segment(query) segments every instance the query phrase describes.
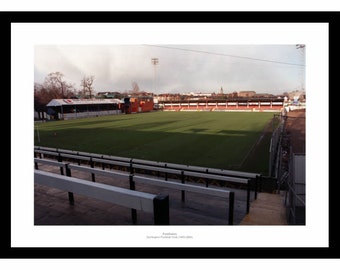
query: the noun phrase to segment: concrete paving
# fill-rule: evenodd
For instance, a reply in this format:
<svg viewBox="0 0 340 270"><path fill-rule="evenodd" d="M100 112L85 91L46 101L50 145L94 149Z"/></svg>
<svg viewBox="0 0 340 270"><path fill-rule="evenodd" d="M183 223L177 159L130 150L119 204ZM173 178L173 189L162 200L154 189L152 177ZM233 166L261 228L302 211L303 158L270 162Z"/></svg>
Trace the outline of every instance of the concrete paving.
<svg viewBox="0 0 340 270"><path fill-rule="evenodd" d="M286 210L284 203L284 193L282 192L279 194L259 193L257 199L251 203L249 214L248 213L240 223L240 225L287 225Z"/></svg>

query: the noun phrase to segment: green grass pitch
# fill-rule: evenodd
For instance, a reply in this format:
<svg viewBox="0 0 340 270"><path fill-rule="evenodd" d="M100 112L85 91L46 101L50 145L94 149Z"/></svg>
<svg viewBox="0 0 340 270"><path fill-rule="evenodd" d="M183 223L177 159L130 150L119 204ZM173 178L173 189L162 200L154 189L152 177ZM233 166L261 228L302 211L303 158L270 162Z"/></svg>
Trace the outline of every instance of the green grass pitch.
<svg viewBox="0 0 340 270"><path fill-rule="evenodd" d="M263 133L265 128L273 118L273 112L260 113L246 112L155 112L151 113L127 114L60 121L52 121L40 123L35 123L34 142L35 146L42 146L133 158L157 161L224 169L233 169L256 172L266 174L268 167L270 134L263 136L260 144L258 144L253 155L248 155Z"/></svg>

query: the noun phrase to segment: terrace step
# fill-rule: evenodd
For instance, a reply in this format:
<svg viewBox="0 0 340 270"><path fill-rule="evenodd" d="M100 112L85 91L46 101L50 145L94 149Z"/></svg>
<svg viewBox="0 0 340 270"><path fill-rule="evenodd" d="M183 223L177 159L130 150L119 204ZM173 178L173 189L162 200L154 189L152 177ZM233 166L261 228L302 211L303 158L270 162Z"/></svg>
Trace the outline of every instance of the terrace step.
<svg viewBox="0 0 340 270"><path fill-rule="evenodd" d="M239 225L287 225L286 212L286 208L284 204L284 195L282 194L263 193L258 193L257 200L253 201L250 206L250 211L243 219Z"/></svg>

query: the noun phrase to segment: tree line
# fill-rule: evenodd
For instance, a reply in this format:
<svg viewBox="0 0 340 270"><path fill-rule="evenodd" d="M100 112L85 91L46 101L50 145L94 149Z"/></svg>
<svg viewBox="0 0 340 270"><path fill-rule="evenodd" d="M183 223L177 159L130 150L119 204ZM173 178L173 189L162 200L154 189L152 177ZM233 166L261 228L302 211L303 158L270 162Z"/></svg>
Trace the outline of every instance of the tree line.
<svg viewBox="0 0 340 270"><path fill-rule="evenodd" d="M81 89L78 91L74 85L64 80L64 74L58 72L52 72L47 75L43 83L43 84L34 83L34 105L35 111L40 112L45 111L46 105L53 99L64 99L71 98L77 96L84 98L92 98L94 94L94 86L93 88L94 77L93 75L89 76L85 76L81 79L80 83Z"/></svg>

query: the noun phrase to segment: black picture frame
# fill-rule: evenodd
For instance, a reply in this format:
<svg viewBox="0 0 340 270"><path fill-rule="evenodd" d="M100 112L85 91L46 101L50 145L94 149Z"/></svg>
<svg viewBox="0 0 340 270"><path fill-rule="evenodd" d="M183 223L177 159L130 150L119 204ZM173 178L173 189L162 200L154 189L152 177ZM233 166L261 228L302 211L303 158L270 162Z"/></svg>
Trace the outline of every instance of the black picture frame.
<svg viewBox="0 0 340 270"><path fill-rule="evenodd" d="M2 220L6 225L1 231L1 253L0 258L12 259L21 258L52 258L61 259L73 258L86 259L90 258L101 259L148 259L159 258L180 259L184 258L191 259L255 259L278 258L282 259L295 258L313 259L317 258L328 259L338 259L340 255L337 233L338 228L337 213L337 194L338 190L336 178L329 178L329 247L294 247L290 248L284 247L253 248L249 247L222 248L218 247L194 247L190 248L182 247L116 247L112 248L98 247L32 248L28 247L16 248L11 247L11 164L19 162L31 162L20 160L20 157L12 157L9 143L9 156L8 176L3 179L4 190L1 197L1 205L6 207ZM3 41L5 48L4 56L6 64L5 72L6 82L6 89L11 89L11 23L40 23L45 22L52 23L56 22L73 23L113 23L117 22L136 23L195 23L199 22L214 23L279 23L283 22L302 23L312 23L317 22L329 24L329 60L330 82L329 89L335 89L336 65L339 56L338 52L339 44L337 40L339 28L339 12L220 12L215 12L0 12ZM6 129L10 136L9 140L11 143L11 119ZM330 119L335 118L330 109ZM7 100L11 100L10 92ZM330 147L330 152L335 149ZM326 180L329 175L325 175ZM332 134L330 131L330 140Z"/></svg>

